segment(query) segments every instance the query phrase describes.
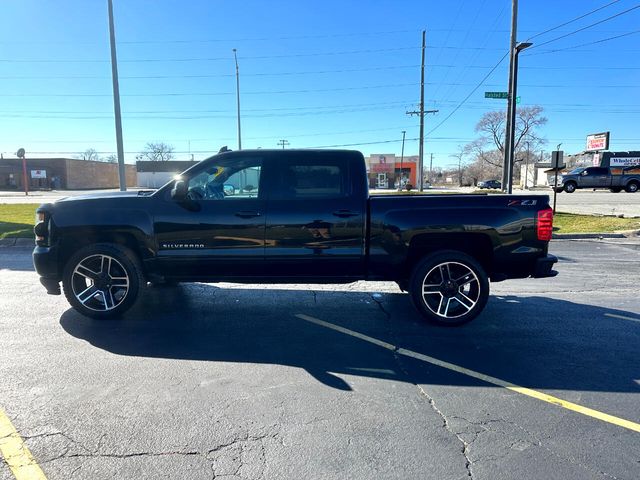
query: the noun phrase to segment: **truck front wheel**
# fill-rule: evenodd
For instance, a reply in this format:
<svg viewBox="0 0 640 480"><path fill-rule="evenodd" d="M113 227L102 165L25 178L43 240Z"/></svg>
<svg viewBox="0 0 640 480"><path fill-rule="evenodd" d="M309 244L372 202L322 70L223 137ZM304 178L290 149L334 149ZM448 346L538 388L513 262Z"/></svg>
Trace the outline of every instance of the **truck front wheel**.
<svg viewBox="0 0 640 480"><path fill-rule="evenodd" d="M573 182L569 182L565 184L564 187L565 192L569 193L573 193L576 189L576 184Z"/></svg>
<svg viewBox="0 0 640 480"><path fill-rule="evenodd" d="M84 316L99 319L119 317L135 303L145 284L142 269L136 255L129 249L119 245L106 243L86 246L70 257L66 264L63 275L63 283L64 293L71 306Z"/></svg>
<svg viewBox="0 0 640 480"><path fill-rule="evenodd" d="M472 320L481 313L485 306L489 295L489 284L487 276L481 265L470 256L458 251L440 251L426 257L416 265L413 271L410 283L410 294L414 305L422 316L431 323L444 326L455 326L464 324Z"/></svg>

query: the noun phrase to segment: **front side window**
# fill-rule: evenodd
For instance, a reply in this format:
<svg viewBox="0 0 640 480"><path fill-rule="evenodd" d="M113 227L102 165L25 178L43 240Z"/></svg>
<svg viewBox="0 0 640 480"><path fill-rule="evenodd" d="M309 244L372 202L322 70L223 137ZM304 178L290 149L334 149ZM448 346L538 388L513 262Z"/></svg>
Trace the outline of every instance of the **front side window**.
<svg viewBox="0 0 640 480"><path fill-rule="evenodd" d="M254 160L232 161L221 162L208 165L205 169L197 173L188 180L188 197L197 200L227 200L253 198L259 197L259 190L261 171L261 161L255 158Z"/></svg>

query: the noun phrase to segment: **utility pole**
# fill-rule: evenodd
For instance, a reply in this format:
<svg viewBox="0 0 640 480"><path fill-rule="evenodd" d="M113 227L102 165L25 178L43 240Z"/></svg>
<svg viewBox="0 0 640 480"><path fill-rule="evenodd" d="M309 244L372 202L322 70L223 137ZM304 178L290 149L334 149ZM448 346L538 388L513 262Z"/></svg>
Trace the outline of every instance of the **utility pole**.
<svg viewBox="0 0 640 480"><path fill-rule="evenodd" d="M403 170L403 165L404 149L405 141L406 131L402 131L403 136L402 139L401 155L400 172L400 176L398 184L398 190L400 191L402 190Z"/></svg>
<svg viewBox="0 0 640 480"><path fill-rule="evenodd" d="M527 146L527 153L525 167L525 179L523 188L525 191L528 187L528 168L530 152L530 142L528 141L526 142Z"/></svg>
<svg viewBox="0 0 640 480"><path fill-rule="evenodd" d="M109 29L110 33L110 42L112 70L113 92L117 149L119 180L120 191L126 191L126 176L124 162L124 156L122 132L121 115L117 62L115 34L114 30L113 9L112 0L108 0Z"/></svg>
<svg viewBox="0 0 640 480"><path fill-rule="evenodd" d="M419 150L418 173L418 185L419 191L423 191L423 154L424 132L424 115L429 114L434 114L439 112L439 110L424 110L422 102L419 111L407 111L406 114L411 116L416 115L420 115L420 131Z"/></svg>
<svg viewBox="0 0 640 480"><path fill-rule="evenodd" d="M289 145L289 142L287 140L283 139L281 139L278 143L279 147L281 145L283 150L284 150L286 145Z"/></svg>
<svg viewBox="0 0 640 480"><path fill-rule="evenodd" d="M233 50L235 62L236 72L236 78L237 100L237 117L238 139L238 150L241 150L241 132L240 109L240 104L239 81L239 70L237 58L236 49L234 48Z"/></svg>
<svg viewBox="0 0 640 480"><path fill-rule="evenodd" d="M430 161L429 178L430 186L433 185L433 172L432 168L433 162L433 153L431 153L430 156Z"/></svg>
<svg viewBox="0 0 640 480"><path fill-rule="evenodd" d="M507 106L506 123L504 149L503 173L502 178L502 187L504 191L508 191L509 177L509 163L511 148L511 137L510 133L512 127L511 123L512 119L511 110L514 106L514 99L512 95L513 66L515 54L517 27L517 16L518 0L512 0L511 36L510 37L510 61Z"/></svg>
<svg viewBox="0 0 640 480"><path fill-rule="evenodd" d="M422 34L421 63L421 85L420 98L419 111L405 112L409 115L420 115L419 148L418 177L418 188L421 193L424 189L423 182L424 161L423 156L424 134L424 115L430 113L437 113L439 110L432 110L424 111L424 78L425 60L426 38L426 31L423 29Z"/></svg>
<svg viewBox="0 0 640 480"><path fill-rule="evenodd" d="M423 192L423 170L424 162L423 164L424 124L424 74L425 60L426 38L426 31L423 29L422 34L421 63L421 81L420 104L420 120L419 143L419 191Z"/></svg>

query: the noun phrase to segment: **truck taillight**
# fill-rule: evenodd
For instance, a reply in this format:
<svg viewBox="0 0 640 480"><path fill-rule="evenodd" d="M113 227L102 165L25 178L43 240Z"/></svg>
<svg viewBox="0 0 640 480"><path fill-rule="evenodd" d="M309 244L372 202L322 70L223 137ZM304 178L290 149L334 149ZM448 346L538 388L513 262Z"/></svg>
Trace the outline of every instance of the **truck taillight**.
<svg viewBox="0 0 640 480"><path fill-rule="evenodd" d="M537 217L537 236L538 240L545 241L550 241L552 237L553 227L553 212L552 208L548 208L538 212Z"/></svg>

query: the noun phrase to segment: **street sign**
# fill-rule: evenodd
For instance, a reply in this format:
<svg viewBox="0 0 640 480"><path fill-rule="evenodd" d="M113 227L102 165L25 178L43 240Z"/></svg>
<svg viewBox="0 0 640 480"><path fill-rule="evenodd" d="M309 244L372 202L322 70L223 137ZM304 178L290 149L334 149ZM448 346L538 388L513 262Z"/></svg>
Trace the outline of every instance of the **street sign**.
<svg viewBox="0 0 640 480"><path fill-rule="evenodd" d="M521 98L522 97L518 96L516 98L516 104L519 104L521 102Z"/></svg>
<svg viewBox="0 0 640 480"><path fill-rule="evenodd" d="M508 92L485 92L485 98L500 99L507 99L508 97Z"/></svg>

